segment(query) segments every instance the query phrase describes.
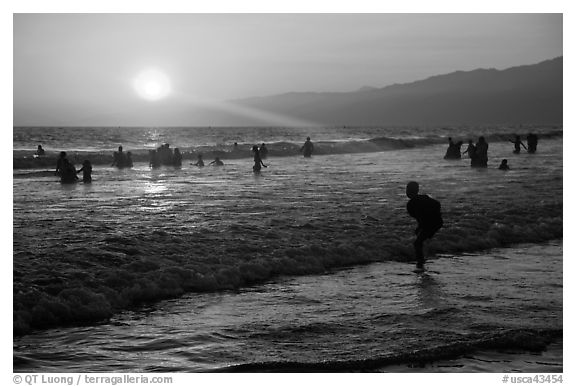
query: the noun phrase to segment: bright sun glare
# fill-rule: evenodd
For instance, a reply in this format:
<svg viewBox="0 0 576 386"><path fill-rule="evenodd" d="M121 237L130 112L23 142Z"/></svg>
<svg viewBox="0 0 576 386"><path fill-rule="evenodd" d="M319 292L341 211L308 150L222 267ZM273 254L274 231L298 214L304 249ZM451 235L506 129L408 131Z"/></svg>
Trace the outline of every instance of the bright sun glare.
<svg viewBox="0 0 576 386"><path fill-rule="evenodd" d="M164 98L170 94L171 88L170 80L166 74L159 70L155 69L148 69L139 73L135 78L133 82L133 85L136 92L141 98L151 101L156 101Z"/></svg>

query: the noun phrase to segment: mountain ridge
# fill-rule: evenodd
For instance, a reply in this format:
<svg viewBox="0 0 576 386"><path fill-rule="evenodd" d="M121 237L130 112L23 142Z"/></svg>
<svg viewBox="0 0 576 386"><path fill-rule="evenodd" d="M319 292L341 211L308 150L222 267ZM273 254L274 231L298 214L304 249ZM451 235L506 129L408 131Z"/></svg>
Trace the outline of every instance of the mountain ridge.
<svg viewBox="0 0 576 386"><path fill-rule="evenodd" d="M557 124L562 122L563 56L535 64L516 66L501 70L491 68L460 71L437 75L408 83L390 85L380 88L364 86L354 92L292 92L268 96L237 99L229 102L242 107L302 121L338 125L424 124L527 123Z"/></svg>

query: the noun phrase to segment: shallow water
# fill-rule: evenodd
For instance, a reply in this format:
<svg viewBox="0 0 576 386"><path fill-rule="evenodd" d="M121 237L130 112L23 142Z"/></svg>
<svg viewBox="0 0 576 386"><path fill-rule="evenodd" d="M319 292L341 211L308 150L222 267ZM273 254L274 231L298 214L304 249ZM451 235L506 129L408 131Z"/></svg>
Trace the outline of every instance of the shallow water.
<svg viewBox="0 0 576 386"><path fill-rule="evenodd" d="M156 371L179 372L214 371L341 371L434 372L562 372L562 366L562 300L562 243L558 241L539 245L531 244L493 250L480 254L443 255L428 262L428 273L414 274L412 264L393 262L376 263L321 275L287 278L237 291L188 295L147 308L119 314L108 323L90 327L54 329L14 339L14 370L24 372L147 372ZM531 353L521 350L523 340L535 340L547 332L557 336L547 352ZM497 351L499 338L517 338L503 341L506 350Z"/></svg>
<svg viewBox="0 0 576 386"><path fill-rule="evenodd" d="M422 192L432 195L442 203L445 226L430 243L430 253L461 253L524 242L543 242L562 237L562 140L544 140L535 155L522 154L512 157L510 143L492 143L490 149L490 168L482 170L471 169L467 160L443 161L444 146L369 153L318 156L307 159L299 157L270 158L260 176L253 175L249 160L231 160L223 167L196 168L186 163L181 169L165 168L151 170L144 164L136 164L133 170L118 170L108 167L95 167L92 184L61 185L54 176L34 170L28 172L16 171L13 182L14 268L14 323L17 334L34 329L98 321L138 304L179 296L187 292L235 289L284 275L320 274L334 267L390 260L405 261L413 258L411 242L415 222L406 215L405 183L411 180L420 181ZM512 170L505 172L496 169L497 160L508 157Z"/></svg>

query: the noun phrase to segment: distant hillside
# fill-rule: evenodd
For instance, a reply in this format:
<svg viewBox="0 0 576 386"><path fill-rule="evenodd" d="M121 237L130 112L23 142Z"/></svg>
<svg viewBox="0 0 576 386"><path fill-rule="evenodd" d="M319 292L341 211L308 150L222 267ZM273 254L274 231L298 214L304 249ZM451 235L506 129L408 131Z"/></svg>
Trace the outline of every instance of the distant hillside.
<svg viewBox="0 0 576 386"><path fill-rule="evenodd" d="M330 125L382 125L391 124L414 125L460 124L521 123L561 124L563 119L563 58L559 57L533 65L515 67L504 70L482 69L464 72L460 71L406 84L398 84L381 88L363 87L357 91L344 93L290 93L266 97L251 98L232 101L234 105L251 110L263 111L270 116L282 116L298 121ZM236 124L263 124L249 118L227 117L236 120Z"/></svg>

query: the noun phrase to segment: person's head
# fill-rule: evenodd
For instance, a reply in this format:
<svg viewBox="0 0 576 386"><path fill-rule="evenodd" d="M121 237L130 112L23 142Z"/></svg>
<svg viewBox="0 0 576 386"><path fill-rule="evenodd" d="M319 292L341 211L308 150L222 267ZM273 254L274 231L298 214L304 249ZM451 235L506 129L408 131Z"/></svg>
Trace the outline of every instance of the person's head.
<svg viewBox="0 0 576 386"><path fill-rule="evenodd" d="M408 183L406 187L406 194L408 198L412 198L418 195L419 189L419 185L417 182L413 181L412 181Z"/></svg>
<svg viewBox="0 0 576 386"><path fill-rule="evenodd" d="M507 165L507 159L503 159L501 162L501 165Z"/></svg>
<svg viewBox="0 0 576 386"><path fill-rule="evenodd" d="M66 153L65 151L61 151L60 154L60 158L64 158L66 157Z"/></svg>
<svg viewBox="0 0 576 386"><path fill-rule="evenodd" d="M468 141L469 145L473 145L473 140L469 139L471 140Z"/></svg>
<svg viewBox="0 0 576 386"><path fill-rule="evenodd" d="M123 147L121 146L119 146L118 149L119 152L122 152L123 151Z"/></svg>
<svg viewBox="0 0 576 386"><path fill-rule="evenodd" d="M130 158L132 153L129 151L126 153L126 155L129 159Z"/></svg>
<svg viewBox="0 0 576 386"><path fill-rule="evenodd" d="M480 136L478 141L481 143L484 143L485 142L485 138L482 136Z"/></svg>
<svg viewBox="0 0 576 386"><path fill-rule="evenodd" d="M254 152L258 152L258 147L259 146L255 145L252 147L252 151Z"/></svg>
<svg viewBox="0 0 576 386"><path fill-rule="evenodd" d="M38 145L38 150L41 150L42 149L42 145Z"/></svg>
<svg viewBox="0 0 576 386"><path fill-rule="evenodd" d="M265 143L262 143L261 147L265 147L266 146Z"/></svg>
<svg viewBox="0 0 576 386"><path fill-rule="evenodd" d="M84 160L83 165L84 166L90 166L91 164L89 160Z"/></svg>
<svg viewBox="0 0 576 386"><path fill-rule="evenodd" d="M180 153L180 152L179 148L175 148L174 151L176 153Z"/></svg>
<svg viewBox="0 0 576 386"><path fill-rule="evenodd" d="M448 139L449 142L452 142L452 138L450 136Z"/></svg>
<svg viewBox="0 0 576 386"><path fill-rule="evenodd" d="M311 139L308 135L307 140L308 141L312 140Z"/></svg>
<svg viewBox="0 0 576 386"><path fill-rule="evenodd" d="M203 155L202 154L198 154L197 158L200 159L204 158L203 157Z"/></svg>

